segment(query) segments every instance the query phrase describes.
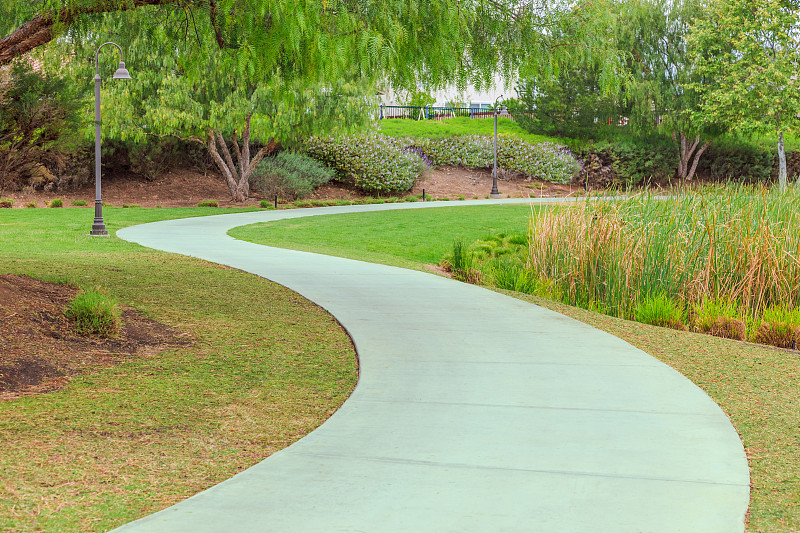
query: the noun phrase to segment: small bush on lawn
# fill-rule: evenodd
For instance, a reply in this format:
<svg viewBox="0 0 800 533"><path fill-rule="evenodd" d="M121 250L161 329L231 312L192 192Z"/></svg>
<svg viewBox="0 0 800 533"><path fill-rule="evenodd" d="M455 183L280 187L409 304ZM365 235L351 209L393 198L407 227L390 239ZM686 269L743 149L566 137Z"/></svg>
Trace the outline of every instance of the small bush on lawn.
<svg viewBox="0 0 800 533"><path fill-rule="evenodd" d="M123 203L122 206L122 208L138 208L141 206L138 204L129 204Z"/></svg>
<svg viewBox="0 0 800 533"><path fill-rule="evenodd" d="M9 198L0 198L0 208L12 208L13 206L13 199Z"/></svg>
<svg viewBox="0 0 800 533"><path fill-rule="evenodd" d="M65 311L65 315L73 322L73 328L79 335L97 335L103 337L115 336L121 330L121 312L116 299L97 290L84 290L70 303Z"/></svg>
<svg viewBox="0 0 800 533"><path fill-rule="evenodd" d="M84 200L72 200L71 203L71 205L76 207L87 206L87 202Z"/></svg>
<svg viewBox="0 0 800 533"><path fill-rule="evenodd" d="M635 309L634 314L636 321L652 325L682 330L687 329L683 322L683 311L678 304L665 295L661 294L654 296L649 296L642 299Z"/></svg>
<svg viewBox="0 0 800 533"><path fill-rule="evenodd" d="M52 208L59 208L63 207L63 201L60 199L54 199L50 202L49 207Z"/></svg>
<svg viewBox="0 0 800 533"><path fill-rule="evenodd" d="M314 189L323 184L328 182L335 177L335 171L316 160L304 154L284 151L274 157L266 158L258 164L251 178L251 182L267 196L273 197L277 195L281 198L288 200L303 199L313 193Z"/></svg>
<svg viewBox="0 0 800 533"><path fill-rule="evenodd" d="M214 200L204 200L197 203L198 207L212 207L216 208L220 206L219 205L218 201Z"/></svg>
<svg viewBox="0 0 800 533"><path fill-rule="evenodd" d="M32 201L27 203L26 203L25 207L28 208L37 208L37 203Z"/></svg>
<svg viewBox="0 0 800 533"><path fill-rule="evenodd" d="M766 309L762 315L760 323L755 333L755 341L759 343L766 344L782 348L796 348L798 340L800 342L800 309L791 309L781 306L774 306Z"/></svg>
<svg viewBox="0 0 800 533"><path fill-rule="evenodd" d="M261 200L259 204L260 207L266 209L274 209L275 207L273 203L267 200Z"/></svg>
<svg viewBox="0 0 800 533"><path fill-rule="evenodd" d="M404 147L404 141L376 134L367 136L344 136L337 139L316 137L308 140L305 149L310 156L336 170L338 180L351 184L365 192L370 193L384 194L409 190L425 167L422 158Z"/></svg>

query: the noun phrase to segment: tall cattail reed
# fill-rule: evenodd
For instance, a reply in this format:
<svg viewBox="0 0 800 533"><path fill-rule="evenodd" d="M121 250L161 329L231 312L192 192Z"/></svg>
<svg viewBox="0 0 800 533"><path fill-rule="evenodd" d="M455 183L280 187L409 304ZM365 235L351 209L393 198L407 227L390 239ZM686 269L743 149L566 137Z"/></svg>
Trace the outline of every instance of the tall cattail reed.
<svg viewBox="0 0 800 533"><path fill-rule="evenodd" d="M800 302L800 192L793 190L787 193L755 188L737 187L708 189L698 193L685 193L663 199L646 193L617 201L589 200L559 209L544 210L531 219L528 266L537 276L547 278L567 302L625 318L632 318L638 300L664 295L688 308L708 298L737 302L744 313L758 317L766 307L777 305L797 307Z"/></svg>

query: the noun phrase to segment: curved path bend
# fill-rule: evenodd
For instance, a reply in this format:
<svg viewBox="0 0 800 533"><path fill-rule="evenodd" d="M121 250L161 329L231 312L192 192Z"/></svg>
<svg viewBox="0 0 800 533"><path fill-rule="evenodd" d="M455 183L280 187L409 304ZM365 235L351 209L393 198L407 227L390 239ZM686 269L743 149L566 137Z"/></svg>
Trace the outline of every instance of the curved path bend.
<svg viewBox="0 0 800 533"><path fill-rule="evenodd" d="M124 532L430 533L742 532L749 496L749 471L742 444L726 416L706 394L673 369L615 337L551 311L491 291L430 274L321 255L267 247L233 239L225 233L235 226L283 218L368 210L397 209L398 204L233 214L167 221L126 228L116 235L152 248L196 257L248 271L288 287L330 311L352 335L360 360L360 378L354 393L328 421L304 438L236 476L174 506L119 528ZM405 204L403 208L432 207L435 203Z"/></svg>

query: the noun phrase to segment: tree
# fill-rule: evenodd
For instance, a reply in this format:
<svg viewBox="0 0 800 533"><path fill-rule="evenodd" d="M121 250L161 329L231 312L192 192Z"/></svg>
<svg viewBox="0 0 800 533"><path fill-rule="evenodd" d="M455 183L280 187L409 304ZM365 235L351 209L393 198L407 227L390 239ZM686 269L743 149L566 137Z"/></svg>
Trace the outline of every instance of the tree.
<svg viewBox="0 0 800 533"><path fill-rule="evenodd" d="M133 84L114 84L105 116L110 132L121 131L126 117L134 116L139 124L139 134L173 134L203 140L238 200L246 197L248 176L256 162L276 145L301 133L328 128L339 123L355 124L363 117L364 101L356 99L356 87L366 87L378 76L386 75L395 88L438 88L447 83L486 85L498 69L510 78L519 69L549 69L570 59L569 48L556 45L549 30L555 25L568 23L600 28L602 24L603 0L592 0L567 10L543 0L508 0L484 1L428 0L419 3L403 0L50 0L43 5L14 0L0 6L0 29L10 33L0 41L0 60L45 43L61 48L58 61L70 56L78 74L90 67L80 59L93 57L99 34L114 34L129 51L129 62L138 73ZM599 30L582 34L607 65L614 62L613 54L603 54ZM265 144L251 158L250 141Z"/></svg>
<svg viewBox="0 0 800 533"><path fill-rule="evenodd" d="M795 131L800 125L800 79L800 0L715 0L710 3L710 16L697 22L689 37L697 74L703 79L692 86L703 99L697 114L699 120L712 120L726 123L731 130L746 134L773 132L777 133L777 146L779 166L779 186L782 191L787 186L786 162L783 138L785 132Z"/></svg>
<svg viewBox="0 0 800 533"><path fill-rule="evenodd" d="M630 51L627 64L630 75L623 90L633 129L643 132L664 131L677 143L678 156L677 177L682 180L689 180L693 178L702 155L712 142L711 134L715 133L717 127L712 120L697 120L696 110L699 104L697 94L688 87L698 79L687 53L686 37L692 24L706 15L700 0L674 0L668 3L656 0L625 0L619 4L622 21L619 27L619 47Z"/></svg>

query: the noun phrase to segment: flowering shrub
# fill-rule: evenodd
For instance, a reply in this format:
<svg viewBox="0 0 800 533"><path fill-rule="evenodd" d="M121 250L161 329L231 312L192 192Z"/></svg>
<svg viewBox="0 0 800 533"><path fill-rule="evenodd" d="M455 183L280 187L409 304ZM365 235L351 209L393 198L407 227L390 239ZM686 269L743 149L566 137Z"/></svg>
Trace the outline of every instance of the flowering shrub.
<svg viewBox="0 0 800 533"><path fill-rule="evenodd" d="M570 150L566 147L550 142L531 144L517 138L505 137L498 140L498 166L522 173L530 177L554 183L567 184L581 169L580 164Z"/></svg>
<svg viewBox="0 0 800 533"><path fill-rule="evenodd" d="M580 165L568 148L550 142L531 144L515 137L502 136L498 137L498 167L522 173L530 177L556 183L568 183L580 170ZM470 168L487 168L493 166L494 152L494 143L490 136L477 136L454 137L439 139L422 139L417 142L415 147L421 150L430 160L433 166L462 166Z"/></svg>
<svg viewBox="0 0 800 533"><path fill-rule="evenodd" d="M385 193L410 190L418 176L423 171L425 164L421 156L406 148L406 142L376 134L367 136L352 135L335 138L326 138L312 137L306 142L305 151L312 157L324 163L337 171L337 179L351 184L368 193Z"/></svg>

